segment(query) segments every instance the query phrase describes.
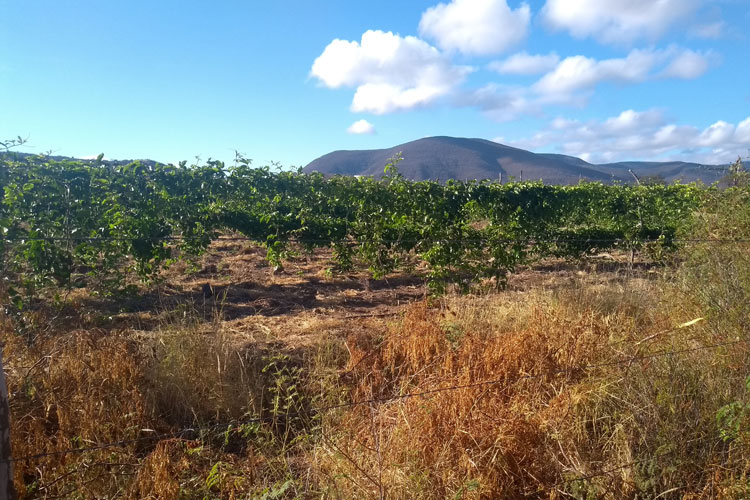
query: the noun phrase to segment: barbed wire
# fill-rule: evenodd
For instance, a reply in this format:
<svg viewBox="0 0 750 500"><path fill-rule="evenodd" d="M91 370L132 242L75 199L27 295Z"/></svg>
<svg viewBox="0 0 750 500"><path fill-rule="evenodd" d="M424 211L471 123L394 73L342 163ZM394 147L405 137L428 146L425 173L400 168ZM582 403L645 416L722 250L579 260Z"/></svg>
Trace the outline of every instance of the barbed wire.
<svg viewBox="0 0 750 500"><path fill-rule="evenodd" d="M594 478L601 477L623 470L627 469L640 464L647 463L656 459L662 458L679 453L679 448L671 448L664 451L655 453L648 457L634 460L611 467L601 471L563 480L556 483L550 487L557 488L569 484L582 481L589 481ZM695 443L707 442L715 440L715 436L706 435L689 441ZM684 488L687 486L678 486L667 491L676 491ZM729 449L726 449L719 454L727 454ZM738 377L730 377L731 380ZM746 377L741 378L746 379Z"/></svg>
<svg viewBox="0 0 750 500"><path fill-rule="evenodd" d="M675 450L669 450L664 452L655 454L647 458L639 459L618 465L596 473L592 473L577 477L557 482L552 487L556 488L562 486L573 483L583 481L588 481L595 478L604 476L623 470L627 469L639 464L648 462L656 458L666 457L675 453ZM707 441L712 438L708 436L703 439Z"/></svg>
<svg viewBox="0 0 750 500"><path fill-rule="evenodd" d="M360 244L383 243L389 244L406 243L522 243L530 244L537 243L606 243L613 244L622 243L626 244L657 243L674 243L679 244L696 243L737 244L750 244L750 239L740 238L733 239L711 238L568 238L490 238L482 237L470 238L394 238L365 240L340 238L307 238L267 239L238 236L212 238L212 242L246 242L269 243L326 244ZM178 235L174 236L142 237L137 236L125 237L104 236L90 237L8 237L0 238L2 242L11 243L40 241L57 242L94 242L123 241L178 242L201 238L204 236L189 236Z"/></svg>
<svg viewBox="0 0 750 500"><path fill-rule="evenodd" d="M216 431L228 432L232 426L238 429L246 425L278 420L279 415L271 415L267 417L256 417L206 426L185 428L169 433L158 433L149 429L151 435L105 443L84 447L53 451L1 460L0 463L14 463L40 460L49 457L85 453L147 441L183 438L188 435ZM297 411L280 416L286 419L327 413L337 410L372 404L382 405L413 398L422 397L444 392L500 384L507 381L507 377L498 378L457 385L446 386L393 396L368 398L350 402L311 408L305 412ZM737 340L668 351L658 351L654 353L629 357L627 359L586 365L580 367L563 369L543 374L519 376L514 382L516 384L524 381L562 375L627 364L663 357L743 344L750 344L750 339Z"/></svg>

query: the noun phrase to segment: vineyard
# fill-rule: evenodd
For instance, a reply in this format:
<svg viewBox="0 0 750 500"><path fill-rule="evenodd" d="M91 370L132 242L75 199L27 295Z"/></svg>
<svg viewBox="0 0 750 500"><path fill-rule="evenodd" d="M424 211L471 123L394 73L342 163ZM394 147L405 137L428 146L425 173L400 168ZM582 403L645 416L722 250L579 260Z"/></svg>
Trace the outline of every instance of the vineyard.
<svg viewBox="0 0 750 500"><path fill-rule="evenodd" d="M546 186L540 183L438 182L409 182L398 174L396 159L386 167L385 179L321 176L251 167L248 161L240 159L232 168L215 161L199 166L145 165L137 163L112 168L101 163L59 162L30 158L17 161L3 161L0 172L4 195L0 210L4 275L10 277L13 295L31 297L46 287L92 286L110 294L125 287L131 274L146 282L156 280L161 270L177 260L198 256L221 234L237 235L266 247L268 260L280 269L287 254L323 247L333 249L332 268L349 271L356 260L377 277L403 268L416 258L428 264L428 284L438 292L455 283L466 289L487 279L501 287L515 266L548 256L573 258L615 248L633 251L646 247L656 255L674 248L676 235L691 213L699 206L704 190L692 185L612 186L592 183L573 186Z"/></svg>
<svg viewBox="0 0 750 500"><path fill-rule="evenodd" d="M403 178L393 157L381 179L325 176L253 165L241 156L231 165L209 160L203 165L70 161L0 155L0 250L2 254L0 326L9 385L15 486L20 498L431 498L745 498L750 492L750 334L746 304L750 297L750 192L740 164L731 189L681 184L551 186L538 182L414 182Z"/></svg>

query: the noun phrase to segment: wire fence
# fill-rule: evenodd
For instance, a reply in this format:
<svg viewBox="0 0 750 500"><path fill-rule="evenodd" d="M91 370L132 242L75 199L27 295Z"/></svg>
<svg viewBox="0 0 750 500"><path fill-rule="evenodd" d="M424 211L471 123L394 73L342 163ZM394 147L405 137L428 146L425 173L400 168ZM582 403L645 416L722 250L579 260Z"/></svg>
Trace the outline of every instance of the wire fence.
<svg viewBox="0 0 750 500"><path fill-rule="evenodd" d="M183 428L169 433L160 433L148 430L150 435L87 446L24 456L0 461L0 463L15 464L22 462L36 462L47 458L75 454L85 454L117 447L123 447L142 442L157 442L176 439L201 440L212 432L220 432L225 435L229 432L241 432L244 425L269 421L278 417L270 416L265 418L259 417L228 423L224 423L207 426ZM424 397L439 393L504 383L506 378L479 381L472 383L447 386L424 391L415 392L388 397L363 399L340 404L317 407L304 412L285 414L285 418L300 417L305 419L304 425L309 428L313 416L333 411L365 405L384 405L411 398ZM574 369L566 369L541 375L526 375L513 382L563 375L626 364L662 357L702 351L741 344L750 344L750 340L738 340L675 350L663 351L611 362L591 364ZM571 470L564 473L576 476L560 480L544 487L555 489L562 488L576 483L587 482L625 471L634 467L668 457L676 453L676 449L668 449L646 457L607 467L597 471L586 473ZM353 464L377 487L381 487L381 497L384 498L382 482L374 478L375 472L368 474L359 464ZM40 491L47 490L54 484L74 474L76 469L63 474L46 484L41 485ZM119 467L121 474L123 466L138 467L137 463L117 463L101 462L93 465L108 467ZM707 435L694 441L708 442L716 440L715 436ZM64 494L72 494L79 490L78 486ZM678 486L668 491L680 491L684 486ZM328 441L323 435L324 441Z"/></svg>
<svg viewBox="0 0 750 500"><path fill-rule="evenodd" d="M393 238L365 240L352 238L284 238L273 236L267 239L242 236L220 236L212 240L216 242L244 242L267 243L279 242L297 244L357 244L383 243L387 244L410 243L487 243L524 244L547 243L574 243L639 244L666 242L678 244L696 244L700 243L719 244L750 244L750 239L700 238L668 238L664 239L654 238L577 238L561 237L539 238L488 238L484 237L466 238ZM18 243L38 241L55 242L73 242L88 243L122 241L157 242L175 242L188 241L195 237L176 235L172 236L146 237L135 236L127 237L69 237L65 236L39 237L4 237L0 240L9 243Z"/></svg>
<svg viewBox="0 0 750 500"><path fill-rule="evenodd" d="M256 417L211 425L180 428L171 432L163 433L148 429L141 430L145 435L133 438L93 444L89 446L77 447L4 459L0 459L0 464L16 464L28 462L37 462L48 458L76 454L86 454L113 448L121 448L138 443L147 442L157 442L170 439L202 439L209 432L240 432L245 425L274 421L278 416L270 415L265 417ZM313 407L302 411L296 411L284 414L284 418L299 418L309 423L314 418L331 412L363 406L382 406L414 398L422 398L437 394L481 387L501 385L507 383L507 376L462 384L437 387L430 389L384 397L367 398L336 404ZM578 367L564 369L542 374L526 374L514 379L514 384L530 380L587 373L598 369L628 365L652 359L743 345L750 345L750 340L739 339L735 340L673 350L666 350L640 355L626 356L620 360L589 364ZM594 472L562 480L551 486L557 488L577 482L587 481L612 474L658 458L663 458L673 454L675 450L668 450L643 459L634 460ZM683 239L672 241L690 244L710 243L743 244L750 243L748 239ZM603 242L624 241L619 239L605 239L601 240L587 239L552 239L546 241L551 243L564 242ZM225 236L217 241L258 241L253 238ZM93 238L53 238L60 241L91 241ZM322 242L324 240L288 240L289 242L300 243ZM439 241L476 242L476 239L439 240ZM166 241L179 241L182 237L157 238ZM658 335L677 330L680 326L662 331ZM717 439L711 435L703 437L706 440ZM94 240L110 240L110 238L97 238ZM539 239L530 239L529 242L539 242ZM44 241L52 238L39 238ZM392 240L396 243L404 240ZM351 239L346 243L354 243Z"/></svg>
<svg viewBox="0 0 750 500"><path fill-rule="evenodd" d="M232 422L226 422L208 426L183 428L169 433L161 433L151 430L146 430L150 435L135 438L98 444L86 447L73 448L18 457L0 461L0 463L13 463L39 460L49 457L92 452L104 449L124 446L142 441L150 441L177 438L213 431L224 431L230 428L240 428L245 425L273 421L278 416L255 417ZM507 376L495 379L483 380L464 384L439 387L422 391L406 393L387 397L378 397L362 399L344 403L311 408L303 412L286 413L284 418L308 418L334 411L366 405L382 405L413 398L423 397L446 392L502 384L507 382ZM622 360L591 364L573 368L564 369L536 375L527 374L517 378L514 383L531 380L568 375L609 367L628 365L656 358L696 352L744 344L750 346L750 339L723 342L675 350L661 351L653 353L628 357ZM680 327L662 332L675 331Z"/></svg>

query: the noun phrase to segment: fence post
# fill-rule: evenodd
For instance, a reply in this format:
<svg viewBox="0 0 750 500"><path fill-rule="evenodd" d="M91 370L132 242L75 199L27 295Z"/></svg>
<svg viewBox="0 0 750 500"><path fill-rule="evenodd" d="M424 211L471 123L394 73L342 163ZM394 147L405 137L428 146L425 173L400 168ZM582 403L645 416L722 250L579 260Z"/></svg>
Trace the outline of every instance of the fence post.
<svg viewBox="0 0 750 500"><path fill-rule="evenodd" d="M13 477L11 457L10 422L10 413L8 401L8 394L2 360L2 349L4 346L0 343L0 500L14 500L16 497L13 481Z"/></svg>

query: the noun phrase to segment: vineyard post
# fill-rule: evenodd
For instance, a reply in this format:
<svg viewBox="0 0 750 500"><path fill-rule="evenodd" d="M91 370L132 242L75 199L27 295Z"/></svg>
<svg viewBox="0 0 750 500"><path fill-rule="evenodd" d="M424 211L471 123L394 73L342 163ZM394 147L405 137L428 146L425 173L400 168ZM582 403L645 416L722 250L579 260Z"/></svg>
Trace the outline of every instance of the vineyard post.
<svg viewBox="0 0 750 500"><path fill-rule="evenodd" d="M643 216L641 210L641 206L640 199L638 199L639 203L638 202L637 212L639 220L638 226L641 231L643 228ZM630 263L629 263L631 271L633 267L635 256L635 249L634 242L631 242L630 257ZM638 187L642 186L640 178L638 177L632 169L628 169L628 172L633 176Z"/></svg>
<svg viewBox="0 0 750 500"><path fill-rule="evenodd" d="M13 482L10 441L10 414L8 400L8 394L2 360L2 345L0 345L0 500L12 500L16 498Z"/></svg>

